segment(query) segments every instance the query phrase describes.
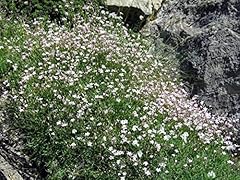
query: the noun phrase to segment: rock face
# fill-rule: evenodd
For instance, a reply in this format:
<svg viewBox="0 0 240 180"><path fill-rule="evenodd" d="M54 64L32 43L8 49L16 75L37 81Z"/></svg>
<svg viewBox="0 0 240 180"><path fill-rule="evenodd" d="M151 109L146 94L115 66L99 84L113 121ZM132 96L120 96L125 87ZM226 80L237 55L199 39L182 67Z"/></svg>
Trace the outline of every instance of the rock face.
<svg viewBox="0 0 240 180"><path fill-rule="evenodd" d="M106 0L106 5L110 6L125 7L131 7L136 8L142 10L145 15L150 15L154 13L154 11L156 11L161 7L162 1L163 0Z"/></svg>
<svg viewBox="0 0 240 180"><path fill-rule="evenodd" d="M165 43L175 48L177 52L181 55L180 67L182 71L182 77L189 85L189 90L192 95L199 95L200 99L205 101L208 106L212 108L213 112L224 114L230 116L236 116L240 118L240 0L206 0L202 1L196 0L172 0L170 1L165 1L158 13L157 18L150 26L150 33L157 35L156 42L160 39ZM155 50L157 50L157 45Z"/></svg>
<svg viewBox="0 0 240 180"><path fill-rule="evenodd" d="M106 0L105 4L108 10L111 11L115 12L119 14L121 11L121 16L122 16L126 26L131 29L137 32L146 24L147 18L154 16L158 11L160 8L162 4L163 0Z"/></svg>
<svg viewBox="0 0 240 180"><path fill-rule="evenodd" d="M0 158L0 179L3 180L23 180L22 176L18 173L18 171L11 166L1 155Z"/></svg>

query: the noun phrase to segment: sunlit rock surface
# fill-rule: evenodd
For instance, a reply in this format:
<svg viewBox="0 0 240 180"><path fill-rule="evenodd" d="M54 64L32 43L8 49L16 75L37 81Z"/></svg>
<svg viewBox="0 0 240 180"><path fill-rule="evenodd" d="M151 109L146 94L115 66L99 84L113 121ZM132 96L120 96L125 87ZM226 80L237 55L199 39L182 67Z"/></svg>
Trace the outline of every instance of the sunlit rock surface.
<svg viewBox="0 0 240 180"><path fill-rule="evenodd" d="M106 5L110 6L127 7L132 7L137 8L141 10L146 14L144 15L149 15L153 14L153 12L158 10L161 6L162 2L162 0L107 0L106 3Z"/></svg>

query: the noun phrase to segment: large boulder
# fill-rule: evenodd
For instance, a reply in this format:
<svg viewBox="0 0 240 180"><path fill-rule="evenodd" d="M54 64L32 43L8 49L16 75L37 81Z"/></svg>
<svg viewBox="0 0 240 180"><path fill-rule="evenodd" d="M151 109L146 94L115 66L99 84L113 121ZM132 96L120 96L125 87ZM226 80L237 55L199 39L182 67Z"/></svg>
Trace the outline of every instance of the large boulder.
<svg viewBox="0 0 240 180"><path fill-rule="evenodd" d="M152 14L160 8L163 0L106 0L106 5L110 6L125 7L131 7L136 8L142 10L145 15L150 15Z"/></svg>
<svg viewBox="0 0 240 180"><path fill-rule="evenodd" d="M204 1L194 0L172 0L170 1L165 1L158 13L156 20L149 25L150 33L157 35L155 41L156 43L160 40L169 45L175 48L177 52L181 55L180 66L182 73L182 77L189 86L189 91L191 95L199 95L200 99L205 101L206 104L211 108L213 112L223 114L240 118L240 0L208 0ZM154 50L158 51L157 44Z"/></svg>
<svg viewBox="0 0 240 180"><path fill-rule="evenodd" d="M163 0L105 0L105 4L109 11L117 12L119 14L120 12L123 17L126 26L135 31L139 31L146 23L149 18L155 17L156 14L160 8L162 4Z"/></svg>

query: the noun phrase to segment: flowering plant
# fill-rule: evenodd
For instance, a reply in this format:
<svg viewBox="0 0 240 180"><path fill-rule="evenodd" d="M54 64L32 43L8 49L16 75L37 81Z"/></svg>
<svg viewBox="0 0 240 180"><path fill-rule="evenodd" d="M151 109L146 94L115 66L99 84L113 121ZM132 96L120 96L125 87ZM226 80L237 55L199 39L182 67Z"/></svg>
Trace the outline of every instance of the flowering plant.
<svg viewBox="0 0 240 180"><path fill-rule="evenodd" d="M5 37L0 44L0 54L8 54L4 58L6 66L13 69L6 73L3 84L4 93L1 98L6 98L11 102L9 106L13 110L7 115L12 116L15 126L23 132L26 143L26 148L34 161L46 167L50 179L59 179L63 178L74 179L157 179L193 178L226 177L239 178L239 174L229 166L229 156L222 150L223 142L229 141L229 136L225 136L224 132L232 127L232 121L224 118L211 115L203 104L199 104L196 99L189 99L179 80L176 67L166 63L158 56L154 56L149 53L149 41L138 35L131 33L124 27L120 17L106 11L95 12L91 6L84 6L87 19L79 15L74 16L72 29L49 22L42 23L41 19L35 21L32 28L25 23L19 25L19 36L10 40ZM235 148L234 144L230 143L228 147Z"/></svg>

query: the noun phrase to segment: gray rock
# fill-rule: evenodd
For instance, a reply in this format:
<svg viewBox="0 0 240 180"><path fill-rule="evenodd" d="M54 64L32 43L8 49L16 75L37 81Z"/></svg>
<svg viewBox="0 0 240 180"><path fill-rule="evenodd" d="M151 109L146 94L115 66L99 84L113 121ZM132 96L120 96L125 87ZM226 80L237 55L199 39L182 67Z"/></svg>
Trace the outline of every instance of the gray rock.
<svg viewBox="0 0 240 180"><path fill-rule="evenodd" d="M136 8L142 10L145 15L150 15L154 13L154 11L157 11L161 6L163 0L106 0L106 5L111 6L123 7L127 7L129 8L131 7Z"/></svg>
<svg viewBox="0 0 240 180"><path fill-rule="evenodd" d="M12 166L1 156L0 157L0 179L3 180L23 180L22 176L20 175L16 169Z"/></svg>
<svg viewBox="0 0 240 180"><path fill-rule="evenodd" d="M151 23L150 30L151 34L158 34L156 42L160 39L165 43L175 48L175 49L181 56L180 67L182 71L182 76L186 83L188 84L191 95L199 95L200 99L205 101L206 104L211 108L213 112L227 115L228 116L236 116L240 118L240 0L206 0L202 1L196 0L173 0L171 1L165 1L158 13L157 18L154 22ZM155 49L157 52L157 47Z"/></svg>
<svg viewBox="0 0 240 180"><path fill-rule="evenodd" d="M105 4L108 10L112 12L116 12L117 14L122 16L125 24L128 28L133 30L137 32L145 25L148 20L154 18L161 6L162 6L163 0L105 0Z"/></svg>

